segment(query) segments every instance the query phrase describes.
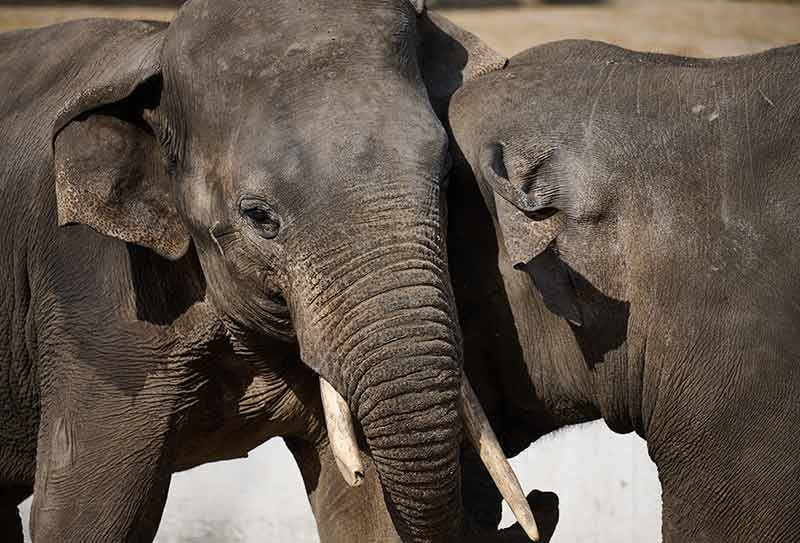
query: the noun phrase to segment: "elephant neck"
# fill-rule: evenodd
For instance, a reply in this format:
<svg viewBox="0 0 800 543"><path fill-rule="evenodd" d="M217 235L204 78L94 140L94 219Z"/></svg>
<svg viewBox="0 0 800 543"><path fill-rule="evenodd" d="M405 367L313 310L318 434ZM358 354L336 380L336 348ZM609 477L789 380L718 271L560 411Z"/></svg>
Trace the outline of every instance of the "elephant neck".
<svg viewBox="0 0 800 543"><path fill-rule="evenodd" d="M526 402L516 400L516 406L527 412L533 411L542 423L537 424L536 432L546 432L565 426L603 419L611 430L620 433L637 432L644 435L641 412L641 400L644 351L632 344L628 337L628 320L627 303L623 312L609 307L602 310L603 319L586 318L581 325L576 325L555 314L546 306L526 272L511 268L501 256L501 269L514 323L513 329L520 352L515 355L521 369L506 382L509 389L520 392L511 394L511 398L527 398ZM516 381L527 381L528 391Z"/></svg>
<svg viewBox="0 0 800 543"><path fill-rule="evenodd" d="M589 367L571 326L566 320L550 312L533 289L526 274L500 264L504 289L496 291L495 300L488 303L495 308L484 319L491 324L491 330L472 331L464 329L466 370L485 408L496 413L491 419L508 455L515 455L541 436L563 427L599 419L603 416L594 369ZM472 324L466 322L465 327L476 329L477 322Z"/></svg>

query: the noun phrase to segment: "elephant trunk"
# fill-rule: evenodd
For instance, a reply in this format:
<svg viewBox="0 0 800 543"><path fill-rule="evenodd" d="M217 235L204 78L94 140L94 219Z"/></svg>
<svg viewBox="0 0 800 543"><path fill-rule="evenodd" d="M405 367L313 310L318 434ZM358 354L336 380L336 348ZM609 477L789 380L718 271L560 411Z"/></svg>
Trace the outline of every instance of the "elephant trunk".
<svg viewBox="0 0 800 543"><path fill-rule="evenodd" d="M501 494L509 505L520 525L532 541L539 541L539 532L537 524L520 484L504 453L484 411L467 378L463 375L461 387L460 412L465 425L465 430ZM320 378L320 388L331 448L340 472L347 483L354 487L360 486L364 479L364 471L352 422L352 416L346 402L324 378Z"/></svg>
<svg viewBox="0 0 800 543"><path fill-rule="evenodd" d="M342 279L335 285L328 285L324 292L315 292L307 311L294 310L303 358L319 370L329 427L333 425L352 437L352 429L348 427L348 407L361 428L384 489L386 501L400 533L405 541L434 542L452 541L461 523L459 452L461 421L458 406L461 382L460 336L445 263L441 257L443 248L416 241L380 246L356 258L344 258L347 268L334 275ZM339 464L351 484L358 484L360 464L352 446L345 445L338 455L333 447ZM371 272L346 279L366 266ZM337 407L336 392L348 403Z"/></svg>
<svg viewBox="0 0 800 543"><path fill-rule="evenodd" d="M400 531L408 541L451 541L461 526L461 511L459 453L461 426L458 411L458 374L447 370L436 355L419 355L405 361L404 368L377 368L371 376L358 406L357 417L361 423L370 452L386 493L387 504L399 520ZM404 380L402 393L390 382ZM414 375L403 375L410 370Z"/></svg>
<svg viewBox="0 0 800 543"><path fill-rule="evenodd" d="M346 481L353 486L360 484L363 474L353 422L360 426L383 487L387 505L400 536L407 542L448 542L458 539L462 527L459 455L463 420L474 444L503 494L532 540L538 540L536 525L522 491L469 384L462 377L461 337L447 266L444 219L437 186L418 182L410 192L399 182L388 184L378 196L371 195L362 183L354 187L361 203L350 225L342 225L338 231L308 232L297 243L297 257L289 271L291 311L304 362L314 368L321 377L321 392L333 453ZM360 249L359 254L330 247Z"/></svg>

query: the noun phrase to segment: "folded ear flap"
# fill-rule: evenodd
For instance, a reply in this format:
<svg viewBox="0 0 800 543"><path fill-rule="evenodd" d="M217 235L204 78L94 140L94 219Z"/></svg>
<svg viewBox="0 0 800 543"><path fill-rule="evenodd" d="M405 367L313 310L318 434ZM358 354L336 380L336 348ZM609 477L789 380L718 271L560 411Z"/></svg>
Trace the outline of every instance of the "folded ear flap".
<svg viewBox="0 0 800 543"><path fill-rule="evenodd" d="M560 259L553 248L553 243L566 224L566 217L553 207L555 198L553 193L535 185L535 174L543 163L550 158L551 153L544 153L532 160L526 181L516 184L510 179L505 163L502 145L492 144L483 148L479 159L480 175L494 195L497 220L507 253L514 268L525 271L529 274L547 307L556 314L577 325L581 325L583 320L569 269Z"/></svg>
<svg viewBox="0 0 800 543"><path fill-rule="evenodd" d="M161 35L157 28L147 27L138 32L125 31L113 37L115 43L105 46L101 59L95 59L96 72L63 107L55 126L53 145L59 225L84 224L105 235L149 248L170 259L178 259L188 249L189 241L188 231L178 215L171 179L163 164L159 142L152 127L144 118L152 117L160 102L161 78L159 58Z"/></svg>
<svg viewBox="0 0 800 543"><path fill-rule="evenodd" d="M515 183L510 177L506 165L502 145L494 143L482 148L479 158L479 174L494 196L497 218L508 254L514 266L519 268L523 267L540 254L552 243L563 228L566 222L565 216L554 208L555 194L536 183L536 174L540 169L542 164L549 160L551 153L544 153L532 160L535 164L531 165L525 179Z"/></svg>
<svg viewBox="0 0 800 543"><path fill-rule="evenodd" d="M427 11L418 18L418 28L421 36L420 65L430 99L437 114L442 120L446 121L449 102L451 97L462 84L489 72L501 69L506 65L508 59L493 50L473 34L459 27L441 15Z"/></svg>

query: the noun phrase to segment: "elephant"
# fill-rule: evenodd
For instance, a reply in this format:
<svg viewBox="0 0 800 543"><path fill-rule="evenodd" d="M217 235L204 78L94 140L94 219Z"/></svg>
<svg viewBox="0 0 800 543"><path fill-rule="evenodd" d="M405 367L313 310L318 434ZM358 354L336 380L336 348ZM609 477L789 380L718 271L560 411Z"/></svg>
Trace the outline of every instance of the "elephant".
<svg viewBox="0 0 800 543"><path fill-rule="evenodd" d="M172 473L212 461L237 458L273 436L284 436L296 455L316 454L319 478L333 465L355 486L364 478L361 449L369 454L385 511L401 539L411 542L455 541L463 526L459 452L465 413L469 437L498 451L481 408L464 397L461 338L447 264L443 190L449 173L448 138L439 117L462 80L499 68L506 62L473 36L408 0L314 1L190 0L171 23L94 19L0 35L0 205L8 226L0 239L3 312L0 351L0 531L10 543L23 540L17 504L32 493L31 533L35 542L152 541L158 526Z"/></svg>
<svg viewBox="0 0 800 543"><path fill-rule="evenodd" d="M594 41L568 40L537 46L511 58L507 66L465 83L451 99L448 121L453 135L454 170L448 192L450 269L464 336L464 367L508 457L519 453L538 438L563 426L601 419L616 433L635 432L644 439L662 484L664 542L800 542L800 468L795 441L800 430L800 278L800 218L798 214L800 158L800 45L740 57L701 59L636 52ZM469 506L490 526L499 520L499 499L490 487ZM464 485L481 477L464 472Z"/></svg>

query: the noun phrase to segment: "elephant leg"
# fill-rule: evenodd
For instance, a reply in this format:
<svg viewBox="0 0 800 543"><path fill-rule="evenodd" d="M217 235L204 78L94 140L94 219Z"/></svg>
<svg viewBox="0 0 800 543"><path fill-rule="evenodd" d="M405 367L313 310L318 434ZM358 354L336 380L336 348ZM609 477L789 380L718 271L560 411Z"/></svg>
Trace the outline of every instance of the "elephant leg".
<svg viewBox="0 0 800 543"><path fill-rule="evenodd" d="M18 507L14 505L4 505L0 507L0 532L5 536L3 540L9 543L23 543L23 534L21 518L20 517Z"/></svg>
<svg viewBox="0 0 800 543"><path fill-rule="evenodd" d="M462 497L465 517L469 525L469 530L477 532L493 532L497 530L502 518L502 498L495 484L478 455L472 447L462 447L461 454L462 484Z"/></svg>
<svg viewBox="0 0 800 543"><path fill-rule="evenodd" d="M715 543L721 541L735 541L739 543L794 543L800 541L800 464L797 460L796 435L800 413L793 403L762 410L755 401L746 402L740 397L740 403L748 405L747 413L739 411L736 402L730 401L704 417L697 416L694 427L703 430L696 433L689 424L662 430L656 437L669 437L649 445L658 470L662 486L663 516L663 543Z"/></svg>
<svg viewBox="0 0 800 543"><path fill-rule="evenodd" d="M31 494L31 489L20 487L0 487L0 532L3 536L3 541L10 543L23 543L23 531L21 517L19 512L18 505Z"/></svg>
<svg viewBox="0 0 800 543"><path fill-rule="evenodd" d="M481 459L472 447L463 447L461 453L462 481L462 494L467 530L471 535L465 540L471 543L502 543L525 542L530 540L518 523L504 530L498 530L502 515L502 497ZM559 501L556 493L533 490L526 497L536 520L540 533L542 542L550 541L557 525L559 517Z"/></svg>
<svg viewBox="0 0 800 543"><path fill-rule="evenodd" d="M540 533L542 543L546 543L550 541L553 535L559 519L559 499L555 493L533 490L527 496L527 500L536 520ZM475 524L472 520L472 530L464 536L462 543L529 543L530 539L518 522L507 528L499 530L489 530L483 529L475 530Z"/></svg>
<svg viewBox="0 0 800 543"><path fill-rule="evenodd" d="M321 543L338 543L346 541L357 541L365 543L399 543L400 539L394 527L386 506L381 485L372 462L366 455L362 457L366 472L363 484L357 488L350 488L343 479L327 444L317 446L296 438L284 438L300 469L316 520ZM465 509L470 526L460 543L525 543L531 541L521 527L516 524L504 530L498 530L501 514L501 496L479 458L465 449L462 454ZM549 541L558 521L558 498L554 493L533 491L527 497L539 526L543 542Z"/></svg>
<svg viewBox="0 0 800 543"><path fill-rule="evenodd" d="M316 521L321 543L337 543L355 541L366 543L400 543L401 540L395 529L385 503L382 489L373 462L362 454L365 470L365 478L362 485L354 489L347 485L338 468L326 440L319 446L297 438L285 438L285 442L292 453L300 469L309 499Z"/></svg>
<svg viewBox="0 0 800 543"><path fill-rule="evenodd" d="M91 543L112 542L141 543L154 541L167 495L171 473L171 461L168 444L169 418L157 415L157 397L138 403L128 398L116 398L102 393L103 401L82 402L79 410L72 405L50 410L40 427L35 490L31 518L33 543Z"/></svg>
<svg viewBox="0 0 800 543"><path fill-rule="evenodd" d="M715 543L719 541L735 541L745 543L792 543L800 541L800 503L798 499L797 478L800 470L796 469L791 481L781 479L782 475L768 470L756 473L725 471L711 472L688 470L686 477L697 479L698 485L690 489L662 477L663 493L662 530L664 543Z"/></svg>

